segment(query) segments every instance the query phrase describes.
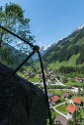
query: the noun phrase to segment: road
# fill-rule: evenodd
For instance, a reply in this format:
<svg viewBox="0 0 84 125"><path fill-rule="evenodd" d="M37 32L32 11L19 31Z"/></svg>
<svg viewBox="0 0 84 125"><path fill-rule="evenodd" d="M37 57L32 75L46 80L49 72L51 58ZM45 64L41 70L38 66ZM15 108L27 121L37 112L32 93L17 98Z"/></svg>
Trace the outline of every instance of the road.
<svg viewBox="0 0 84 125"><path fill-rule="evenodd" d="M66 102L65 101L53 107L56 108L60 106L65 104Z"/></svg>
<svg viewBox="0 0 84 125"><path fill-rule="evenodd" d="M52 109L59 114L66 118L67 120L71 118L70 117L57 110L56 108L66 103L66 101L63 102L55 106L52 106ZM68 99L68 100L66 99L67 101L71 101Z"/></svg>
<svg viewBox="0 0 84 125"><path fill-rule="evenodd" d="M70 118L68 116L59 111L53 107L52 108L53 110L64 117L68 120Z"/></svg>
<svg viewBox="0 0 84 125"><path fill-rule="evenodd" d="M46 85L53 85L51 86L55 85L58 85L67 86L65 85L61 82L60 83L60 79L59 81L56 77L55 80L57 81L52 84L53 83L49 83L53 81L49 80L46 82ZM38 84L43 86L43 82L39 82L41 83L37 82L33 83L35 82L32 83L35 85L37 85Z"/></svg>

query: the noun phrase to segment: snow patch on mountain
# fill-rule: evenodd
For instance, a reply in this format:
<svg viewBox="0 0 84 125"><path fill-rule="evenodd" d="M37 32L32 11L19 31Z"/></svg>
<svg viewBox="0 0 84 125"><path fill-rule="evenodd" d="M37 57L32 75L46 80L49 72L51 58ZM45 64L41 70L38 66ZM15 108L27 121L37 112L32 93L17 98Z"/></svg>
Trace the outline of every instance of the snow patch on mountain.
<svg viewBox="0 0 84 125"><path fill-rule="evenodd" d="M84 28L84 25L82 25L77 28L79 30L83 28Z"/></svg>
<svg viewBox="0 0 84 125"><path fill-rule="evenodd" d="M47 50L51 45L46 45L48 46L44 46L43 49L43 50Z"/></svg>

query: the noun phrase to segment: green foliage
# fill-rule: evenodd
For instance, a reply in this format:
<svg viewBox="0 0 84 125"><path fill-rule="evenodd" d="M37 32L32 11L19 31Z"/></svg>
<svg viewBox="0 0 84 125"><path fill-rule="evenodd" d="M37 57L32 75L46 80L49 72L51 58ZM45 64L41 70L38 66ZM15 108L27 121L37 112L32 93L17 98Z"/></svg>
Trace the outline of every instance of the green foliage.
<svg viewBox="0 0 84 125"><path fill-rule="evenodd" d="M80 51L80 55L76 61L76 64L80 64L84 63L84 44L83 44Z"/></svg>
<svg viewBox="0 0 84 125"><path fill-rule="evenodd" d="M20 5L13 3L10 2L9 4L4 4L6 5L2 7L1 5L0 10L0 25L13 32L23 38L23 39L33 43L34 41L34 36L29 35L31 34L30 30L30 26L29 24L30 20L29 18L25 18L24 16L24 12L21 7ZM3 53L3 55L0 55L2 57L0 57L1 59L0 60L1 62L3 57L4 59L3 61L7 63L12 63L13 61L13 57L10 58L11 55L13 55L13 54L9 55L8 49L10 48L7 48L7 44L17 48L20 50L20 49L25 52L25 50L28 54L29 51L28 46L22 44L22 41L20 41L20 45L18 42L19 40L9 33L4 30L0 28L0 53ZM18 54L16 52L15 54L17 55L16 58L19 58ZM11 53L13 52L9 50ZM2 50L3 48L3 52ZM21 54L20 56L22 56Z"/></svg>
<svg viewBox="0 0 84 125"><path fill-rule="evenodd" d="M68 80L65 84L69 86L74 86L75 84L75 82L73 82L70 80Z"/></svg>
<svg viewBox="0 0 84 125"><path fill-rule="evenodd" d="M84 73L84 66L79 66L81 67L77 66L74 67L70 66L62 66L59 68L59 72L64 73Z"/></svg>
<svg viewBox="0 0 84 125"><path fill-rule="evenodd" d="M27 34L30 34L30 28L29 23L30 19L28 18L24 18L24 12L20 6L20 5L14 3L10 3L8 4L4 4L6 5L2 7L1 5L0 9L1 7L0 11L1 15L0 16L0 24L6 28L14 32L15 33L19 34L20 36L26 38L24 39L28 39L29 35ZM3 36L5 40L5 36L6 38L8 34L3 30L0 29L0 30L2 34L2 38Z"/></svg>
<svg viewBox="0 0 84 125"><path fill-rule="evenodd" d="M62 79L63 83L67 83L68 81L67 77L63 77Z"/></svg>
<svg viewBox="0 0 84 125"><path fill-rule="evenodd" d="M84 116L83 119L81 113L83 112L80 110L76 110L75 114L73 115L73 119L72 120L68 120L68 121L67 125L84 125Z"/></svg>
<svg viewBox="0 0 84 125"><path fill-rule="evenodd" d="M75 72L75 68L71 66L66 66L68 67L62 66L59 68L59 72L64 73L68 73Z"/></svg>
<svg viewBox="0 0 84 125"><path fill-rule="evenodd" d="M30 80L28 81L35 82L40 82L40 81L37 77L33 77L28 79Z"/></svg>

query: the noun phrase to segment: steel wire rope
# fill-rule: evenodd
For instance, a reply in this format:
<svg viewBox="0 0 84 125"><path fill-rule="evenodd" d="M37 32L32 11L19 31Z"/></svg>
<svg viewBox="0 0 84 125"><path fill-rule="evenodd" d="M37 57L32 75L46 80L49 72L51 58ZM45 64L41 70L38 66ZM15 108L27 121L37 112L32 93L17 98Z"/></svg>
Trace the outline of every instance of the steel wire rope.
<svg viewBox="0 0 84 125"><path fill-rule="evenodd" d="M42 60L41 55L39 51L37 51L39 57L40 67L41 65L41 70L43 77L44 89L46 98L47 104L48 112L50 123L50 125L52 125L51 113L50 110L48 100L48 96L46 83L45 78L44 70Z"/></svg>

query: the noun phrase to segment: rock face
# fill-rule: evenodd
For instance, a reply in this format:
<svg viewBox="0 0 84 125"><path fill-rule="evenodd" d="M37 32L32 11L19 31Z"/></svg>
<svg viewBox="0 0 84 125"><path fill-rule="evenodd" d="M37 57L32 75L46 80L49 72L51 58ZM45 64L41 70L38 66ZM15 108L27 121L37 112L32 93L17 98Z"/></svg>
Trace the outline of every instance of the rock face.
<svg viewBox="0 0 84 125"><path fill-rule="evenodd" d="M4 65L0 64L0 125L46 125L46 121L47 109L45 96L43 92L38 88L31 83L23 79L16 75L14 76L10 74L14 71L11 69L10 69Z"/></svg>

